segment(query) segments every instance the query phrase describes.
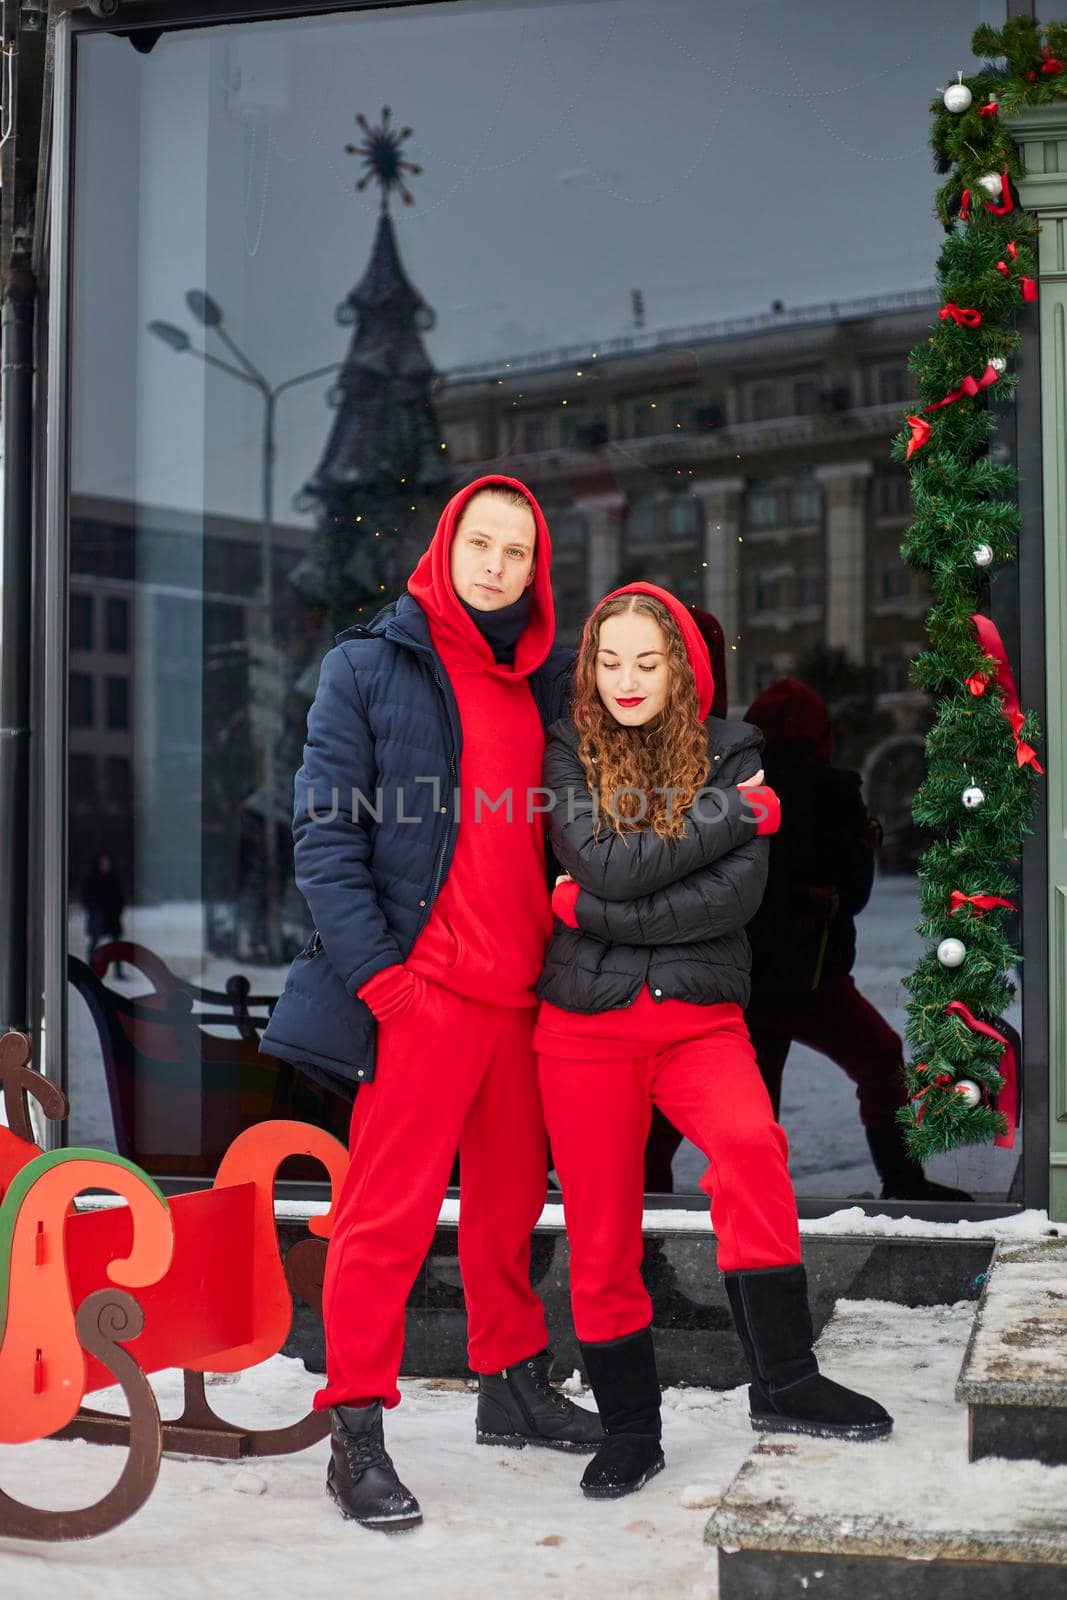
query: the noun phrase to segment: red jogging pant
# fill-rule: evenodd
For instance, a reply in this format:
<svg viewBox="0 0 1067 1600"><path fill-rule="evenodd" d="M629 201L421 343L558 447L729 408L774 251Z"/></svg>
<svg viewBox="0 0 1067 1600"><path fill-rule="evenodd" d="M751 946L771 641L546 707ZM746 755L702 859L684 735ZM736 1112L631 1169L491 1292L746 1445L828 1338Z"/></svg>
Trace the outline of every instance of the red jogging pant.
<svg viewBox="0 0 1067 1600"><path fill-rule="evenodd" d="M539 1079L555 1167L562 1188L570 1250L570 1282L574 1324L579 1340L598 1343L627 1336L649 1324L653 1309L642 1279L643 1159L653 1103L708 1157L710 1165L700 1183L709 1197L721 1271L794 1264L801 1260L796 1204L787 1166L787 1138L776 1122L739 1007L718 1006L708 1031L637 1057L622 1055L611 1061L584 1061L542 1054L538 1058Z"/></svg>
<svg viewBox="0 0 1067 1600"><path fill-rule="evenodd" d="M469 1360L475 1372L496 1372L544 1349L548 1341L543 1306L530 1284L530 1238L546 1198L547 1148L531 1039L536 1011L476 1004L420 977L420 990L407 1009L379 1026L376 1078L358 1092L352 1121L349 1164L329 1245L323 1294L328 1384L314 1396L316 1409L381 1398L389 1408L400 1401L397 1381L403 1349L406 1300L431 1244L457 1147L461 1165L459 1257L467 1305Z"/></svg>

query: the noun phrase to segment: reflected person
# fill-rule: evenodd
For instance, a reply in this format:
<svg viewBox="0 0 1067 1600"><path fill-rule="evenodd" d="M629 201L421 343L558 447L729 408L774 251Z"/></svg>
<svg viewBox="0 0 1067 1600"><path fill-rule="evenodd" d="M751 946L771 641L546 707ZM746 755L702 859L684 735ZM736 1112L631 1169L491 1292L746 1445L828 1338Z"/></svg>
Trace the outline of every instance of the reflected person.
<svg viewBox="0 0 1067 1600"><path fill-rule="evenodd" d="M784 678L774 683L750 706L745 719L763 732L766 774L783 802L783 826L771 846L767 894L748 932L753 951L752 998L745 1014L765 1082L778 1115L783 1073L792 1043L798 1042L828 1057L855 1083L860 1118L882 1186L881 1199L967 1201L970 1195L927 1179L920 1164L908 1156L897 1112L907 1101L902 1041L887 1021L859 991L851 974L856 958L856 917L865 909L872 891L880 827L865 811L860 774L832 765L832 732L826 703L814 689L799 680Z"/></svg>
<svg viewBox="0 0 1067 1600"><path fill-rule="evenodd" d="M642 1280L643 1154L654 1104L709 1158L705 1179L730 1307L751 1370L750 1409L753 1428L859 1439L882 1437L893 1425L882 1406L829 1380L818 1370L785 1133L776 1122L743 1019L749 984L749 951L744 929L762 899L767 869L767 835L777 826L778 800L762 783L757 729L708 716L714 690L708 651L684 605L664 589L638 582L606 596L587 623L579 646L573 711L549 730L544 781L556 800L548 822L554 854L567 871L552 894L557 920L538 992L542 1000L535 1037L540 1085L570 1241L571 1300L575 1327L607 1437L583 1475L582 1490L593 1499L633 1493L662 1468L660 1392L650 1325L653 1308Z"/></svg>

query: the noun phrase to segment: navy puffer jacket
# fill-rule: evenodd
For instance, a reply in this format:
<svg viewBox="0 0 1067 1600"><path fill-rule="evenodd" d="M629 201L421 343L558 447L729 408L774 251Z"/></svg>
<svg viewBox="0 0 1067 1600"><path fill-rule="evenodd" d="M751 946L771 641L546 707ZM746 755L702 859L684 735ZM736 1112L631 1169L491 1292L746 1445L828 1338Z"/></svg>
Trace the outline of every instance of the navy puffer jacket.
<svg viewBox="0 0 1067 1600"><path fill-rule="evenodd" d="M294 835L297 885L308 904L317 931L292 965L261 1042L263 1053L291 1062L330 1087L346 1092L374 1077L376 1020L354 991L381 969L404 962L426 922L449 866L458 827L451 798L458 779L462 732L454 693L432 642L426 614L407 592L369 623L345 630L323 660L316 697L309 714L303 765L296 777ZM547 728L567 710L574 652L556 647L528 681L543 724Z"/></svg>
<svg viewBox="0 0 1067 1600"><path fill-rule="evenodd" d="M665 841L648 828L621 836L605 821L595 836L593 801L578 753L579 735L569 715L550 730L544 765L544 783L557 797L549 822L552 853L581 888L575 904L576 930L557 920L538 991L539 997L567 1011L594 1014L631 1005L647 982L654 999L677 999L699 1004L748 1003L751 959L745 926L757 912L766 886L769 839L757 836L758 816L736 785L760 771L761 734L750 724L707 717L710 771L708 787L697 794L682 839Z"/></svg>

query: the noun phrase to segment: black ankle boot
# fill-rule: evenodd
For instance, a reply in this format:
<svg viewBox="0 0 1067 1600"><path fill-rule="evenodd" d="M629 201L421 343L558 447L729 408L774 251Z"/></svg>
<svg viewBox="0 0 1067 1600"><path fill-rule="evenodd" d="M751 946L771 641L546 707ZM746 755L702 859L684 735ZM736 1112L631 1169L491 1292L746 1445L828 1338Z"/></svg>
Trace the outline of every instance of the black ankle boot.
<svg viewBox="0 0 1067 1600"><path fill-rule="evenodd" d="M476 1423L477 1443L521 1448L529 1444L577 1453L594 1451L603 1441L603 1430L596 1414L580 1408L551 1386L549 1379L551 1355L547 1349L497 1374L479 1374L479 1394Z"/></svg>
<svg viewBox="0 0 1067 1600"><path fill-rule="evenodd" d="M346 1519L355 1520L366 1528L387 1532L402 1531L421 1524L422 1514L417 1501L401 1482L385 1449L381 1400L365 1407L332 1407L331 1457L327 1474L327 1491Z"/></svg>
<svg viewBox="0 0 1067 1600"><path fill-rule="evenodd" d="M756 1431L780 1431L859 1440L879 1439L892 1431L892 1417L876 1402L821 1375L813 1349L813 1331L808 1301L805 1267L797 1266L728 1272L724 1276L730 1305L753 1379L749 1391L751 1425Z"/></svg>
<svg viewBox="0 0 1067 1600"><path fill-rule="evenodd" d="M897 1126L865 1130L873 1162L882 1181L881 1199L916 1200L933 1200L958 1204L972 1202L973 1196L965 1191L934 1182L926 1177L921 1164L908 1155L903 1129Z"/></svg>
<svg viewBox="0 0 1067 1600"><path fill-rule="evenodd" d="M621 1339L602 1343L581 1343L581 1351L607 1437L586 1469L581 1481L582 1493L591 1498L616 1498L638 1490L665 1465L661 1444L660 1392L651 1333L647 1328Z"/></svg>

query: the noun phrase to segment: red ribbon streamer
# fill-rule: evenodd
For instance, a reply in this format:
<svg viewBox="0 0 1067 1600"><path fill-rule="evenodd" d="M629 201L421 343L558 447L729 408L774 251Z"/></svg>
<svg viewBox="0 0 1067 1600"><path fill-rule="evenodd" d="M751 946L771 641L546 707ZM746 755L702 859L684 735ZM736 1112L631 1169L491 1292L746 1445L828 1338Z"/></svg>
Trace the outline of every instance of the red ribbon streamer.
<svg viewBox="0 0 1067 1600"><path fill-rule="evenodd" d="M941 400L923 407L923 413L946 407L965 396L974 397L981 391L990 387L998 381L1000 374L991 364L987 364L980 378L967 374L959 385ZM912 431L906 454L906 461L930 439L930 425L920 416L910 415L906 420Z"/></svg>
<svg viewBox="0 0 1067 1600"><path fill-rule="evenodd" d="M1007 168L1004 168L1001 177L1001 203L985 202L985 209L995 215L1006 215L1014 209L1014 204L1011 194Z"/></svg>
<svg viewBox="0 0 1067 1600"><path fill-rule="evenodd" d="M955 302L948 302L940 311L939 316L942 321L951 317L955 322L957 326L972 328L979 326L982 321L982 314L977 309L960 307ZM1009 270L1005 266L1005 271Z"/></svg>
<svg viewBox="0 0 1067 1600"><path fill-rule="evenodd" d="M999 1063L1002 1085L997 1101L997 1108L1005 1117L1007 1131L996 1136L994 1143L998 1147L1013 1148L1018 1114L1018 1081L1016 1056L1014 1047L1008 1039L989 1024L978 1019L962 1001L952 1001L945 1007L948 1014L960 1016L967 1026L980 1035L994 1040L1004 1046Z"/></svg>
<svg viewBox="0 0 1067 1600"><path fill-rule="evenodd" d="M958 890L951 890L949 916L953 916L965 904L971 905L979 917L983 917L985 912L996 907L1002 907L1014 912L1018 909L1010 900L990 895L967 895Z"/></svg>
<svg viewBox="0 0 1067 1600"><path fill-rule="evenodd" d="M1025 302L1035 302L1038 298L1038 285L1036 280L1026 275L1021 275L1019 279L1022 293L1022 297ZM1002 260L995 264L996 270L1005 276L1010 276L1010 269L1006 262ZM1018 253L1015 241L1009 241L1007 251L1012 260L1017 260Z"/></svg>
<svg viewBox="0 0 1067 1600"><path fill-rule="evenodd" d="M1024 719L1014 678L1002 638L992 620L976 613L971 619L979 642L985 654L996 661L995 682L1002 692L1004 712L1011 725L1016 744L1017 763L1020 767L1030 764L1039 775L1045 772L1033 748L1019 736Z"/></svg>
<svg viewBox="0 0 1067 1600"><path fill-rule="evenodd" d="M1000 374L991 364L988 363L979 379L968 373L956 388L939 401L923 407L923 411L927 412L947 406L965 396L972 397L995 384L999 380Z"/></svg>
<svg viewBox="0 0 1067 1600"><path fill-rule="evenodd" d="M962 192L960 212L960 219L965 222L969 222L970 191L965 188Z"/></svg>

